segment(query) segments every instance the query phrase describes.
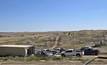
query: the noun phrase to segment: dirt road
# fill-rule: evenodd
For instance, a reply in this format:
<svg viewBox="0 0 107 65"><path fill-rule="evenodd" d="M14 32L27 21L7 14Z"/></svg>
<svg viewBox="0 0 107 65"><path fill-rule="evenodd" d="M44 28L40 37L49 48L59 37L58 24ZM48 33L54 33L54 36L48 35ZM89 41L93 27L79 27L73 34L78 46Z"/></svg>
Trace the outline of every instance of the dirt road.
<svg viewBox="0 0 107 65"><path fill-rule="evenodd" d="M83 65L83 63L76 61L72 61L66 62L62 61L64 62L60 61L56 61L48 62L49 61L43 62L33 62L35 61L31 62L15 62L17 61L13 62L8 62L4 61L6 62L0 62L1 64L0 65ZM94 63L88 65L107 65L107 64L99 63L94 64L96 63L92 64Z"/></svg>

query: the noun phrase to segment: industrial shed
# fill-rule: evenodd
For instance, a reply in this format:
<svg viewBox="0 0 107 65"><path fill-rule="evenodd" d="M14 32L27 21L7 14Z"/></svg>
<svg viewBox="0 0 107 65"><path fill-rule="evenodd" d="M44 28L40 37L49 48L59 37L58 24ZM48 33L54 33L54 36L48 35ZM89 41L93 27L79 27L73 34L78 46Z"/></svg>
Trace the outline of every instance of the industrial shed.
<svg viewBox="0 0 107 65"><path fill-rule="evenodd" d="M9 55L14 56L27 56L33 54L35 54L35 46L33 45L0 45L0 56L11 56Z"/></svg>

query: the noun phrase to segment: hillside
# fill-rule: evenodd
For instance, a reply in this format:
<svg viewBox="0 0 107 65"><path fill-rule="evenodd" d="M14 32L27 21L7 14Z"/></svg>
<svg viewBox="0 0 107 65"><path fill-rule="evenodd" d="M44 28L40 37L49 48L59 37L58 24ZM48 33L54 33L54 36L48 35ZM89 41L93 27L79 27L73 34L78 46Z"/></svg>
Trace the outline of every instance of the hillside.
<svg viewBox="0 0 107 65"><path fill-rule="evenodd" d="M69 48L77 48L77 49L84 46L96 45L94 44L101 42L99 41L104 40L105 45L107 42L107 30L82 30L80 31L73 31L57 32L0 32L0 45L5 44L13 44L20 45L24 44L25 45L30 44L35 45L39 48L43 49L44 48L49 48L62 47L66 49Z"/></svg>

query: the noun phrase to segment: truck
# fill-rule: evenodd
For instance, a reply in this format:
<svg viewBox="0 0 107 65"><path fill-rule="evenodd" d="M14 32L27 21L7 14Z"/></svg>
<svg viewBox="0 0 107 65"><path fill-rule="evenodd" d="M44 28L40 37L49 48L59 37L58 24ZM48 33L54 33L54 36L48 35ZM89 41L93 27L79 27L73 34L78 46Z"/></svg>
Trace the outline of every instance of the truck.
<svg viewBox="0 0 107 65"><path fill-rule="evenodd" d="M66 56L74 56L81 57L83 55L81 51L78 51L74 49L68 49L68 50L61 52L61 56L65 57Z"/></svg>
<svg viewBox="0 0 107 65"><path fill-rule="evenodd" d="M87 48L87 49L82 50L83 54L86 55L98 55L99 54L99 50L95 50L91 48Z"/></svg>

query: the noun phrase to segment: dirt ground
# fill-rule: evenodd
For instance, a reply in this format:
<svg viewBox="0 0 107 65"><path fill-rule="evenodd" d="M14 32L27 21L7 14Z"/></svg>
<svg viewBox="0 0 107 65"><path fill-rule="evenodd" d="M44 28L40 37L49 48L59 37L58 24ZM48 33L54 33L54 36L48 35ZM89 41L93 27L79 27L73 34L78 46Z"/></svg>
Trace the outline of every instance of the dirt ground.
<svg viewBox="0 0 107 65"><path fill-rule="evenodd" d="M43 61L43 60L42 61L0 61L0 65L83 65L84 62L81 62L81 61L72 61L72 60L71 61L70 60L65 60L65 61ZM107 61L106 59L105 60L102 60L100 59L100 61L103 61L103 62L95 62L94 61L87 65L107 65L107 62L106 62ZM94 56L83 56L83 58L85 58L85 59L87 58L90 59L93 58ZM86 62L87 60L85 61ZM105 61L105 62L104 61ZM106 63L105 62L106 62Z"/></svg>
<svg viewBox="0 0 107 65"><path fill-rule="evenodd" d="M23 62L19 61L21 62L15 61L16 62L10 61L5 62L7 61L2 61L4 62L0 62L0 65L83 65L83 63L78 61L51 61L39 62L35 61L37 62L33 61L27 62ZM107 65L107 64L103 63L91 63L89 64L87 65Z"/></svg>

